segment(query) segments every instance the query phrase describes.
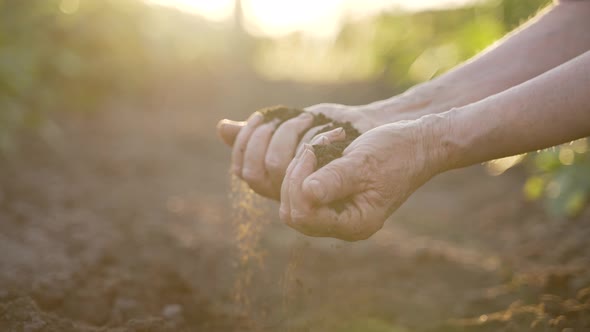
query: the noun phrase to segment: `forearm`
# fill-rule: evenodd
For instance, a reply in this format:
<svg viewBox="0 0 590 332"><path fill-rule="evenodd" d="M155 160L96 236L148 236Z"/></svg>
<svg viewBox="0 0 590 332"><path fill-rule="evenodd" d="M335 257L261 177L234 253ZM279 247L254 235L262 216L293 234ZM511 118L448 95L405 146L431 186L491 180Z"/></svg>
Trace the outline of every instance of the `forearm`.
<svg viewBox="0 0 590 332"><path fill-rule="evenodd" d="M431 129L430 133L431 151L435 151L434 157L440 164L443 170L462 167L493 159L546 148L590 135L590 51L566 63L522 84L472 104L437 115L426 116L418 120L421 125Z"/></svg>
<svg viewBox="0 0 590 332"><path fill-rule="evenodd" d="M524 82L568 61L590 49L590 20L590 1L570 1L555 5L470 60L433 80L416 86L400 96L367 105L369 110L375 114L382 122L392 122L401 119L397 110L402 110L402 119L418 118L426 114L445 112L451 108L463 106L497 93Z"/></svg>

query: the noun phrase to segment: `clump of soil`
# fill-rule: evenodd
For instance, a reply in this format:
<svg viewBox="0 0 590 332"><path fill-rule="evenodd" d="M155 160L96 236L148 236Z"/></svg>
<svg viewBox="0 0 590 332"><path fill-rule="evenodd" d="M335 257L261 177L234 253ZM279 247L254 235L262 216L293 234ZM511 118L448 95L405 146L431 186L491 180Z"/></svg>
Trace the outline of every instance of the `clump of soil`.
<svg viewBox="0 0 590 332"><path fill-rule="evenodd" d="M332 123L322 128L319 133L327 132L334 129L341 127L345 130L345 139L342 141L334 142L327 145L318 145L320 144L313 145L314 150L317 160L317 169L321 168L333 160L342 157L343 152L350 143L360 136L360 132L352 126L350 122L345 122L333 121Z"/></svg>
<svg viewBox="0 0 590 332"><path fill-rule="evenodd" d="M263 115L263 122L266 123L279 118L279 125L286 121L299 115L303 112L303 110L294 108L290 108L286 106L280 105L276 105L278 106L273 106L257 111Z"/></svg>
<svg viewBox="0 0 590 332"><path fill-rule="evenodd" d="M344 149L361 134L350 122L344 122L336 121L322 114L314 114L314 119L310 127L311 128L318 126L325 125L318 133L323 133L341 127L345 130L345 140L326 145L313 145L314 150L317 160L317 170L330 162L342 156ZM286 121L299 115L305 111L280 105L263 109L259 111L263 116L263 121L266 123L279 118L279 125Z"/></svg>
<svg viewBox="0 0 590 332"><path fill-rule="evenodd" d="M303 110L289 107L281 105L276 105L278 106L273 106L257 111L263 115L263 122L266 123L279 118L279 125L288 120L298 116L305 111ZM310 126L310 128L330 123L333 120L322 114L312 114L314 118Z"/></svg>

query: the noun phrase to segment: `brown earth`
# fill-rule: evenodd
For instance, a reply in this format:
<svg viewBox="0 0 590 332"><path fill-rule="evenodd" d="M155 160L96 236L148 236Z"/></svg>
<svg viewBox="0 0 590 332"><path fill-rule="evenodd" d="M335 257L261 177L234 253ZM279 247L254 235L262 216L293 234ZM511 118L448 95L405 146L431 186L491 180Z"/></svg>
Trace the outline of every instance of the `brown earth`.
<svg viewBox="0 0 590 332"><path fill-rule="evenodd" d="M217 119L237 108L223 101L242 100L245 108L232 114L246 117L249 109L258 109L267 90L253 85L257 100L233 90L232 98L219 98L210 104L181 103L190 93L154 100L148 110L117 102L106 107L110 110L93 116L56 120L62 130L49 127L41 134L44 139L24 138L22 148L3 159L0 165L0 331L428 331L577 331L590 328L590 215L586 213L576 220L550 219L539 205L524 201L520 193L525 174L518 168L498 177L489 177L480 165L439 176L415 193L372 239L356 243L304 237L278 221L277 204L249 196L237 203L230 200L229 153L215 138L214 127ZM300 102L324 102L333 91L327 88L324 95L317 94ZM292 86L285 86L276 99L295 94ZM203 110L222 109L226 114Z"/></svg>

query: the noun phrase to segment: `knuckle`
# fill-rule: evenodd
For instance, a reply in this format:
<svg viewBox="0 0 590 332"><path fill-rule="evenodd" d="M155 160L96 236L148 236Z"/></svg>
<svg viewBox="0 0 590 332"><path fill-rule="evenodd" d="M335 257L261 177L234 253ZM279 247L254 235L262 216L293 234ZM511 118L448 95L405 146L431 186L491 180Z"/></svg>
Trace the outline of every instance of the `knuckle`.
<svg viewBox="0 0 590 332"><path fill-rule="evenodd" d="M281 159L275 156L267 156L265 159L265 163L266 169L270 172L274 173L278 173L282 172L284 168L283 166L284 164Z"/></svg>

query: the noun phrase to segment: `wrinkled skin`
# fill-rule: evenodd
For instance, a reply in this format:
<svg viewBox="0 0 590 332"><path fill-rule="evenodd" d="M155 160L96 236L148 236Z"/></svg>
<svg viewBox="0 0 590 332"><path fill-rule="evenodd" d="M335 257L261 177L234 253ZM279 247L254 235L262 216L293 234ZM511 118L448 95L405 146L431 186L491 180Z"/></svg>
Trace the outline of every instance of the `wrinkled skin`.
<svg viewBox="0 0 590 332"><path fill-rule="evenodd" d="M387 218L391 214L418 188L438 172L436 165L431 157L424 141L425 137L412 121L404 121L378 127L363 134L344 150L343 157L335 160L315 172L316 160L311 145L306 144L289 166L281 190L280 216L285 223L303 233L312 236L333 237L350 241L366 239L379 230ZM344 210L339 213L329 205L345 198ZM326 144L335 139L322 137L313 144Z"/></svg>
<svg viewBox="0 0 590 332"><path fill-rule="evenodd" d="M277 121L263 123L262 115L256 111L246 122L237 122L229 120L222 120L218 126L218 132L224 142L232 147L232 172L246 182L257 193L263 196L277 200L280 198L280 189L288 166L303 143L309 143L321 127L309 128L314 118L309 113L316 114L321 113L336 121L349 122L361 132L367 131L373 127L372 121L366 113L359 111L357 107L334 104L318 104L305 109L306 113L284 122L277 128Z"/></svg>

